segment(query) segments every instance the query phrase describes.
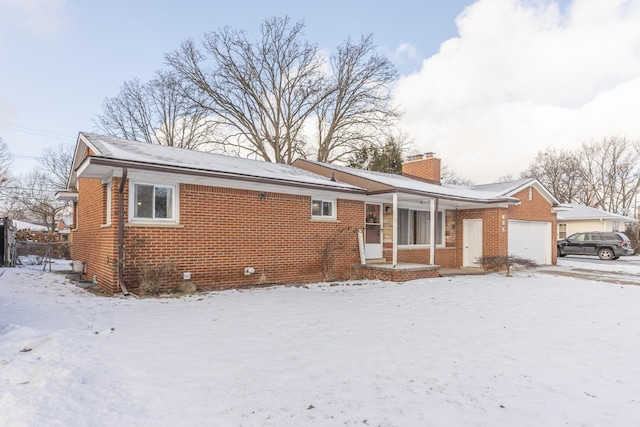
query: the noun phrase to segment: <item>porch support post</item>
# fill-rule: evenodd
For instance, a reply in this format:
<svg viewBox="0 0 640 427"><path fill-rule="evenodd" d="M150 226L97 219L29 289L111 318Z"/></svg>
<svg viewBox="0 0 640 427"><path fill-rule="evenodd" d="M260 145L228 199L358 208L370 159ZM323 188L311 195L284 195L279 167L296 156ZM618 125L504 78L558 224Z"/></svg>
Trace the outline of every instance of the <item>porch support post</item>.
<svg viewBox="0 0 640 427"><path fill-rule="evenodd" d="M393 217L392 218L392 265L395 267L397 264L397 236L398 210L398 198L397 193L393 193L392 206Z"/></svg>
<svg viewBox="0 0 640 427"><path fill-rule="evenodd" d="M435 226L437 218L436 217L435 205L436 203L435 199L431 199L430 202L430 263L431 265L435 265L435 255L436 245Z"/></svg>

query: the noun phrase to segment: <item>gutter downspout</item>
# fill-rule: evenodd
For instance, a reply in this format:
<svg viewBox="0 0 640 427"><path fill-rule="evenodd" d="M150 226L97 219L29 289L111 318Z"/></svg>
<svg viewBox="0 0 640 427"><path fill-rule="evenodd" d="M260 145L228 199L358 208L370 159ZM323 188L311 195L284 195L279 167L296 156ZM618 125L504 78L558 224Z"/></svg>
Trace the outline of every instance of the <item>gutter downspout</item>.
<svg viewBox="0 0 640 427"><path fill-rule="evenodd" d="M124 279L124 205L124 188L127 177L128 170L124 166L120 181L118 197L118 284L122 290L124 295L126 296L130 295L126 287Z"/></svg>

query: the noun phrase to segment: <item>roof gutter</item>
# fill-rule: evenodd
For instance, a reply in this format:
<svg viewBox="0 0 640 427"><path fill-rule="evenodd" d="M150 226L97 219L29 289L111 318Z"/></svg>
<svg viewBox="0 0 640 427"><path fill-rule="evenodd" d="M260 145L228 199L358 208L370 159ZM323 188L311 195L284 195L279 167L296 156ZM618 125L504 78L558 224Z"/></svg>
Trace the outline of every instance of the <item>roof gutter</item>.
<svg viewBox="0 0 640 427"><path fill-rule="evenodd" d="M488 204L499 203L510 203L515 204L520 203L519 199L511 197L506 197L498 199L485 199L469 198L458 196L452 196L427 192L423 192L415 190L409 190L395 187L393 191L384 190L380 191L370 191L366 193L369 195L374 195L391 193L395 192L414 195L422 196L439 199L452 201L467 202L490 203Z"/></svg>
<svg viewBox="0 0 640 427"><path fill-rule="evenodd" d="M246 175L202 170L166 165L162 165L140 162L112 159L90 156L85 159L85 169L88 164L99 166L106 166L122 168L129 168L157 172L162 172L202 177L225 179L258 183L266 183L311 189L331 190L357 194L364 194L367 192L363 189L350 187L343 187L319 184L305 183L283 179L263 178Z"/></svg>

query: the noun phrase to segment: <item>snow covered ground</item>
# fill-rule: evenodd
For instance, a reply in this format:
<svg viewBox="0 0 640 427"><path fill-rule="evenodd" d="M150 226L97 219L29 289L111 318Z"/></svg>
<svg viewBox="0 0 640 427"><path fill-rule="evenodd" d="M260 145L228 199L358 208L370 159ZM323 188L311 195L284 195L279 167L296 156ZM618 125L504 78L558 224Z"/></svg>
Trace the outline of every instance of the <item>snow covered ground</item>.
<svg viewBox="0 0 640 427"><path fill-rule="evenodd" d="M61 274L33 267L0 269L0 425L5 426L561 426L640 426L640 288L626 283L640 283L640 259L631 257L612 262L573 258L560 259L557 272L592 268L625 280L623 285L558 275L550 268L534 272L522 270L509 279L501 274L418 280L402 284L386 282L358 282L217 292L167 300L99 297L70 284Z"/></svg>

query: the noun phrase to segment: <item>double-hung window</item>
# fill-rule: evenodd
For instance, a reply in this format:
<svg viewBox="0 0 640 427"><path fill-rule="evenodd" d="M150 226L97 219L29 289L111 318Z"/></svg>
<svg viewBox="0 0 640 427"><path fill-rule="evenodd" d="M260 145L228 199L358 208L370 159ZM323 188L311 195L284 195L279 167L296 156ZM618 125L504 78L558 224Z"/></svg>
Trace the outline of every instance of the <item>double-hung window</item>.
<svg viewBox="0 0 640 427"><path fill-rule="evenodd" d="M558 237L559 239L563 239L567 237L567 224L565 223L559 223L558 226Z"/></svg>
<svg viewBox="0 0 640 427"><path fill-rule="evenodd" d="M311 213L313 218L319 218L328 219L335 218L335 200L330 200L312 199L311 206Z"/></svg>
<svg viewBox="0 0 640 427"><path fill-rule="evenodd" d="M427 211L404 209L398 209L397 234L397 245L430 245L430 235L431 227L430 220L431 212ZM443 212L436 212L437 219L435 241L437 245L443 245L444 216Z"/></svg>
<svg viewBox="0 0 640 427"><path fill-rule="evenodd" d="M175 187L163 185L134 183L133 188L133 218L141 220L175 220Z"/></svg>

